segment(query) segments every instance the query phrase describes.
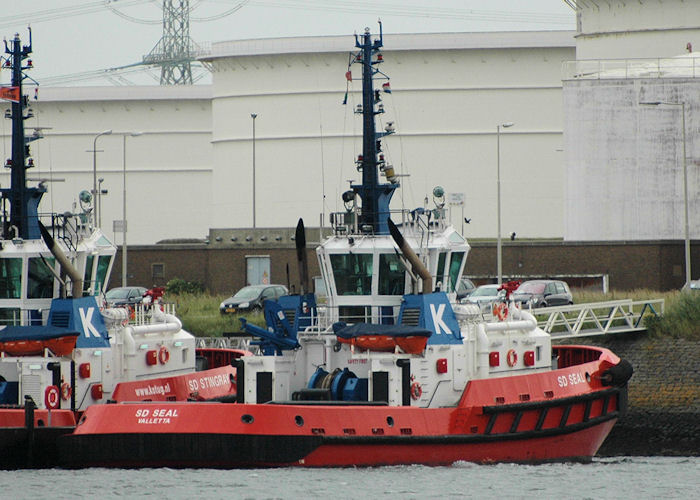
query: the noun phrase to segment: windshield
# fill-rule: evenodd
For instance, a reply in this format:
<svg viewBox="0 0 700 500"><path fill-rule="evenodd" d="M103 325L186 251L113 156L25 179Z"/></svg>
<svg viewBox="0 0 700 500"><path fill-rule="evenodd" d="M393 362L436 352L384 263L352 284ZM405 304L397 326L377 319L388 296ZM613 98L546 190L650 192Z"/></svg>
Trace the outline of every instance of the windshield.
<svg viewBox="0 0 700 500"><path fill-rule="evenodd" d="M488 296L497 296L498 294L498 288L496 287L478 287L471 295L471 297Z"/></svg>
<svg viewBox="0 0 700 500"><path fill-rule="evenodd" d="M252 286L248 286L239 290L233 297L244 299L252 299L257 298L260 294L261 289Z"/></svg>
<svg viewBox="0 0 700 500"><path fill-rule="evenodd" d="M117 288L109 290L105 295L105 298L110 300L119 299L123 299L127 298L129 292L129 288Z"/></svg>
<svg viewBox="0 0 700 500"><path fill-rule="evenodd" d="M516 293L540 294L544 293L545 287L545 283L537 282L524 282L516 291Z"/></svg>

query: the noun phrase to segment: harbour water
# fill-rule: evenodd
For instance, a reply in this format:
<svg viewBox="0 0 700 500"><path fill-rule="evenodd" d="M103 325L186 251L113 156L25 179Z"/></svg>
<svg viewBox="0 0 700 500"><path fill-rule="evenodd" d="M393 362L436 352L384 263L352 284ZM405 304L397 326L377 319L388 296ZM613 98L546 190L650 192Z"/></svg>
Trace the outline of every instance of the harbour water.
<svg viewBox="0 0 700 500"><path fill-rule="evenodd" d="M117 470L106 469L18 471L0 471L3 498L11 499L38 498L65 499L145 498L190 499L264 499L287 498L360 499L395 498L544 498L595 499L696 498L700 491L700 457L618 457L614 458L599 458L588 464L571 464L518 465L512 464L480 465L461 462L450 467L405 466L393 467L326 469L304 469L298 468L231 470L185 470L163 469Z"/></svg>

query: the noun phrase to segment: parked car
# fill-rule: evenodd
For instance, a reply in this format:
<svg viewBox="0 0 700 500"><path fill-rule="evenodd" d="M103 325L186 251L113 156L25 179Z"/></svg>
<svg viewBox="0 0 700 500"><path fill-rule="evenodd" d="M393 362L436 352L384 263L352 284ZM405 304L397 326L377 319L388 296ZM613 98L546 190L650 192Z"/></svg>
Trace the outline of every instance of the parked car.
<svg viewBox="0 0 700 500"><path fill-rule="evenodd" d="M470 295L476 288L473 282L469 279L465 277L461 277L458 283L456 291L456 297L458 301L460 301Z"/></svg>
<svg viewBox="0 0 700 500"><path fill-rule="evenodd" d="M288 290L284 285L248 285L238 291L235 295L224 300L220 305L220 314L233 314L241 312L248 312L262 309L264 300L269 299L275 299L281 296L288 294Z"/></svg>
<svg viewBox="0 0 700 500"><path fill-rule="evenodd" d="M685 284L682 288L682 290L693 291L700 291L700 280L691 280L690 282Z"/></svg>
<svg viewBox="0 0 700 500"><path fill-rule="evenodd" d="M496 284L488 284L477 287L467 298L463 300L463 303L470 303L479 305L482 312L489 312L493 304L501 300L505 296L505 292L503 290L499 290L500 285Z"/></svg>
<svg viewBox="0 0 700 500"><path fill-rule="evenodd" d="M148 289L144 287L136 286L129 286L127 287L119 287L108 290L105 294L105 301L108 306L132 305L140 303L143 301L144 295Z"/></svg>
<svg viewBox="0 0 700 500"><path fill-rule="evenodd" d="M565 305L573 304L573 298L569 288L566 282L557 280L531 280L523 282L513 294L512 299L523 307L530 307L534 308Z"/></svg>

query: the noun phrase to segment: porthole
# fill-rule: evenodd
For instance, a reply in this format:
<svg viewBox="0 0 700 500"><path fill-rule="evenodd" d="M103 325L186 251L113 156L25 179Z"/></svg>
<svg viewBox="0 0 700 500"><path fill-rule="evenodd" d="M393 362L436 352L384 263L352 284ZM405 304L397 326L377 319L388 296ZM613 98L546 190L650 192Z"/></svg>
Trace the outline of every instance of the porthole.
<svg viewBox="0 0 700 500"><path fill-rule="evenodd" d="M387 416L386 420L389 427L393 427L394 425L394 420L392 416Z"/></svg>
<svg viewBox="0 0 700 500"><path fill-rule="evenodd" d="M591 377L590 373L586 372L585 375L586 380L589 384L591 381Z"/></svg>
<svg viewBox="0 0 700 500"><path fill-rule="evenodd" d="M296 425L300 427L304 425L304 420L302 416L298 415L294 418Z"/></svg>
<svg viewBox="0 0 700 500"><path fill-rule="evenodd" d="M246 424L250 424L254 422L254 418L252 415L248 414L245 414L241 416L241 421Z"/></svg>

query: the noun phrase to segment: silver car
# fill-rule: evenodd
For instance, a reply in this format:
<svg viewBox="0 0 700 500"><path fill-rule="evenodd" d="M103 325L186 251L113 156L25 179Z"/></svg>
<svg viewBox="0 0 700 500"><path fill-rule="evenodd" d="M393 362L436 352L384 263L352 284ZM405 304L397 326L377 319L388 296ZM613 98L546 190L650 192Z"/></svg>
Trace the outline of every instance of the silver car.
<svg viewBox="0 0 700 500"><path fill-rule="evenodd" d="M462 303L470 303L479 305L482 312L491 312L491 309L494 303L501 301L505 296L505 290L499 290L500 285L496 284L489 284L485 285L482 285L476 288Z"/></svg>

